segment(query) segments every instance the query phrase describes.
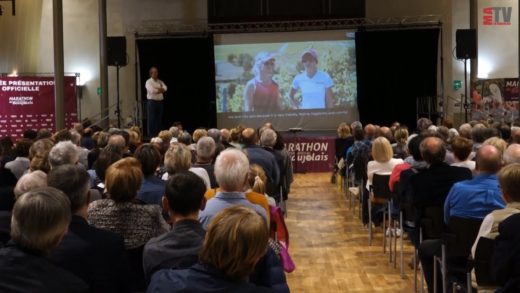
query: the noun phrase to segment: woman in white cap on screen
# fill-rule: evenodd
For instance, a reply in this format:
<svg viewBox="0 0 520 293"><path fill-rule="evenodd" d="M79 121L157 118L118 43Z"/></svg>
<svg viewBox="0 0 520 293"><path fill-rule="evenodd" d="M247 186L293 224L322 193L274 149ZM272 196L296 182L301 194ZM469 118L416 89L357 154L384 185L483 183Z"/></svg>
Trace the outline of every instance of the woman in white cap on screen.
<svg viewBox="0 0 520 293"><path fill-rule="evenodd" d="M332 91L333 81L327 73L318 69L318 56L316 50L311 48L304 51L301 58L305 71L299 74L294 78L289 95L289 99L295 108L300 109L321 109L333 107L333 95ZM300 102L295 99L295 94L300 89L302 97Z"/></svg>
<svg viewBox="0 0 520 293"><path fill-rule="evenodd" d="M269 112L281 110L281 99L278 85L272 78L274 73L275 61L274 54L267 52L261 52L256 55L253 70L255 77L247 82L244 92L244 112L263 112L265 113Z"/></svg>

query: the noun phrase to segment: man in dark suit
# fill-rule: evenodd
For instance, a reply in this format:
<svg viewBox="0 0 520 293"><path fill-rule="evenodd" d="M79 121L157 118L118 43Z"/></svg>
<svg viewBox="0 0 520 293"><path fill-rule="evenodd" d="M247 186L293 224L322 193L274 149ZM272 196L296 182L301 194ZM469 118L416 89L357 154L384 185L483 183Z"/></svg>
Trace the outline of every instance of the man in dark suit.
<svg viewBox="0 0 520 293"><path fill-rule="evenodd" d="M472 173L468 168L451 166L445 163L446 149L443 141L436 137L428 137L423 140L420 145L421 156L428 165L428 169L411 176L411 182L413 190L412 204L417 208L417 226L420 225L427 208L438 207L439 214L436 218L441 221L438 223L433 223L433 226L443 226L443 210L444 202L450 190L455 183L463 180L468 180L472 178ZM419 253L421 260L422 267L428 286L429 291L433 292L433 255L440 255L441 242L437 239L423 241L419 248Z"/></svg>
<svg viewBox="0 0 520 293"><path fill-rule="evenodd" d="M472 173L468 168L450 166L443 161L446 155L446 148L443 141L436 137L428 137L421 142L420 149L423 160L429 165L428 169L413 176L411 179L412 186L414 191L414 195L412 200L414 205L419 208L423 208L431 206L436 206L443 207L445 199L454 183L464 180L468 180L472 178Z"/></svg>
<svg viewBox="0 0 520 293"><path fill-rule="evenodd" d="M276 197L279 192L278 188L280 180L280 171L275 156L271 153L261 147L258 143L258 136L255 130L251 128L246 128L242 133L242 141L248 157L250 164L256 164L260 165L263 169L265 173L268 178L267 189L267 194L272 197Z"/></svg>
<svg viewBox="0 0 520 293"><path fill-rule="evenodd" d="M71 216L69 199L63 192L51 187L45 187L32 190L23 194L17 199L12 212L11 239L4 248L0 249L0 292L39 292L43 293L60 292L87 292L88 286L79 278L68 271L54 265L47 257L60 243L67 232Z"/></svg>
<svg viewBox="0 0 520 293"><path fill-rule="evenodd" d="M72 215L68 233L61 243L51 256L51 260L59 266L73 273L85 281L90 287L90 292L128 292L130 284L128 266L122 237L114 233L96 228L87 223L87 211L89 200L89 189L90 183L88 174L82 167L67 164L52 169L47 176L48 185L61 190L70 198Z"/></svg>

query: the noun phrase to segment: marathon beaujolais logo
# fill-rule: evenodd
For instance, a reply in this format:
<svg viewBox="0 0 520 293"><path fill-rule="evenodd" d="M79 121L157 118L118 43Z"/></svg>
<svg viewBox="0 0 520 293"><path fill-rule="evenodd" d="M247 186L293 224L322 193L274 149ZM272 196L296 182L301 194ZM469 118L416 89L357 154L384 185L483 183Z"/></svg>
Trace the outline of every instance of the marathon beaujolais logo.
<svg viewBox="0 0 520 293"><path fill-rule="evenodd" d="M329 158L327 152L329 143L325 142L300 142L298 143L287 143L285 147L290 154L292 162L296 160L301 163L317 161L322 161L327 162ZM296 153L298 157L295 158Z"/></svg>
<svg viewBox="0 0 520 293"><path fill-rule="evenodd" d="M483 25L488 26L493 26L498 25L503 26L507 26L511 25L512 7L484 7L483 10Z"/></svg>

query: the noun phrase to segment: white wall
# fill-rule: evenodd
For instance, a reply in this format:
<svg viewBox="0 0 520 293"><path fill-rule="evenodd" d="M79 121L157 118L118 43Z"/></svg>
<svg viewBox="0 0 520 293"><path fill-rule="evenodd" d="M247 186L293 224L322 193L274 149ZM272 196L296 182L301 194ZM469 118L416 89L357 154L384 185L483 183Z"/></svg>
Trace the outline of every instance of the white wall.
<svg viewBox="0 0 520 293"><path fill-rule="evenodd" d="M128 65L120 69L120 91L122 118L134 115L136 103L135 86L135 31L148 21L153 20L157 27L161 29L161 22L168 20L178 20L184 22L190 22L196 19L206 18L205 0L107 0L107 36L127 36L127 54L129 58ZM100 108L100 100L96 90L100 86L99 75L99 34L98 1L90 0L68 0L63 2L64 44L64 59L65 72L79 72L81 76L79 81L85 85L81 102L82 108L82 117L92 117L99 118ZM53 72L52 5L52 0L42 0L41 21L39 28L39 34L37 72ZM109 67L109 105L116 105L116 67ZM110 111L111 119L115 118L114 107Z"/></svg>

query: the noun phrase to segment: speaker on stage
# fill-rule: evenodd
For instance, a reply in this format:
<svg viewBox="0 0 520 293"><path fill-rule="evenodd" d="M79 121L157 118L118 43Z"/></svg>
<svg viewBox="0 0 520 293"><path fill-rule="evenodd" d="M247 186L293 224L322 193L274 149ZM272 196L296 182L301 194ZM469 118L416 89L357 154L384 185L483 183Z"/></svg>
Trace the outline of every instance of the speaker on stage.
<svg viewBox="0 0 520 293"><path fill-rule="evenodd" d="M477 38L476 29L460 29L456 31L456 57L459 59L472 59L477 58Z"/></svg>
<svg viewBox="0 0 520 293"><path fill-rule="evenodd" d="M107 37L107 48L108 66L126 66L127 64L126 40L125 36L116 36L114 37Z"/></svg>

